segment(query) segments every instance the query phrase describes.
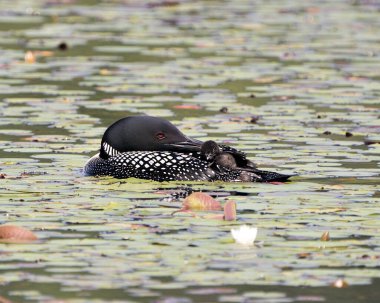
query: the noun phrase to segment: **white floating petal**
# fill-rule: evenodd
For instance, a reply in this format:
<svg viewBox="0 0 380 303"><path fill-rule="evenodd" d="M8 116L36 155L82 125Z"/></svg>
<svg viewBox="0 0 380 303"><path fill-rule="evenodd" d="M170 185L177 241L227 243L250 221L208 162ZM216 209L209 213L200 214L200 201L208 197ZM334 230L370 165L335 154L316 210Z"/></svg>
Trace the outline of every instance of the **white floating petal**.
<svg viewBox="0 0 380 303"><path fill-rule="evenodd" d="M243 225L236 229L231 229L231 232L232 236L236 242L237 243L244 245L249 245L247 246L253 245L257 235L258 229L255 227L251 227L247 225Z"/></svg>

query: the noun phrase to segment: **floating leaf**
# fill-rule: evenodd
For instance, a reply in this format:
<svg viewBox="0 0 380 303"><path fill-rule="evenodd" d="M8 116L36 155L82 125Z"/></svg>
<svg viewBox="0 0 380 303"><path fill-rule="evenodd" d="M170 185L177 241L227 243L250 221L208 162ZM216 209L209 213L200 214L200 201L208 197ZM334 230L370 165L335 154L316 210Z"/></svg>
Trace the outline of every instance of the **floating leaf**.
<svg viewBox="0 0 380 303"><path fill-rule="evenodd" d="M24 59L25 63L27 63L31 64L36 62L36 58L35 54L31 51L27 51L25 54Z"/></svg>
<svg viewBox="0 0 380 303"><path fill-rule="evenodd" d="M330 236L328 231L327 231L323 233L320 239L322 241L330 241Z"/></svg>
<svg viewBox="0 0 380 303"><path fill-rule="evenodd" d="M0 296L0 303L12 303L12 301L5 298L6 297Z"/></svg>
<svg viewBox="0 0 380 303"><path fill-rule="evenodd" d="M336 288L345 288L349 286L347 282L345 280L341 279L338 279L332 283L332 286Z"/></svg>
<svg viewBox="0 0 380 303"><path fill-rule="evenodd" d="M173 106L173 108L178 109L189 109L198 110L202 109L202 107L198 105L194 105L188 104L189 105L183 104L185 105L177 105Z"/></svg>
<svg viewBox="0 0 380 303"><path fill-rule="evenodd" d="M0 228L0 242L19 243L32 241L37 240L37 237L30 231L24 228L12 225L1 225Z"/></svg>
<svg viewBox="0 0 380 303"><path fill-rule="evenodd" d="M235 221L237 216L236 213L236 202L232 201L228 201L224 206L224 220L227 221Z"/></svg>
<svg viewBox="0 0 380 303"><path fill-rule="evenodd" d="M202 211L206 211L210 210L212 211L221 210L222 208L221 204L209 195L201 192L195 192L191 194L183 201L183 210Z"/></svg>
<svg viewBox="0 0 380 303"><path fill-rule="evenodd" d="M364 143L367 145L380 144L380 136L376 135L372 135L366 138L365 139Z"/></svg>

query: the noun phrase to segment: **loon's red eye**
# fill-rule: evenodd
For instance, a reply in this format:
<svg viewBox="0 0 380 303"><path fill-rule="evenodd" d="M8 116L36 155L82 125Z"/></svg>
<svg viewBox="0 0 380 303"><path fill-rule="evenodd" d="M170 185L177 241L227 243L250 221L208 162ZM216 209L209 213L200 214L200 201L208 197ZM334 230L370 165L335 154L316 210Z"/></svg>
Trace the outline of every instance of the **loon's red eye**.
<svg viewBox="0 0 380 303"><path fill-rule="evenodd" d="M162 140L166 138L166 135L164 133L160 132L155 135L155 136L157 140Z"/></svg>

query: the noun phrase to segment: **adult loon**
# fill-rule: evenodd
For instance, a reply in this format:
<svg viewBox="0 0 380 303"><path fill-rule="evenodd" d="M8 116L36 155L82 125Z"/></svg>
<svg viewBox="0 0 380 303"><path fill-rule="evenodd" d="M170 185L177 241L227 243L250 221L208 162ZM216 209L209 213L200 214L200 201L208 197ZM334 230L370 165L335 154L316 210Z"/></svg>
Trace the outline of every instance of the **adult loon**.
<svg viewBox="0 0 380 303"><path fill-rule="evenodd" d="M212 152L208 151L207 143L187 137L170 122L161 118L149 116L131 116L119 120L110 126L103 135L101 142L100 152L87 161L84 168L84 173L91 176L102 175L107 175L119 178L127 178L132 177L160 181L229 181L252 182L286 181L290 176L273 172L259 170L252 162L247 159L245 153L225 145L218 144L218 154L227 155L233 160L234 165L225 165L215 161L216 154L212 155Z"/></svg>

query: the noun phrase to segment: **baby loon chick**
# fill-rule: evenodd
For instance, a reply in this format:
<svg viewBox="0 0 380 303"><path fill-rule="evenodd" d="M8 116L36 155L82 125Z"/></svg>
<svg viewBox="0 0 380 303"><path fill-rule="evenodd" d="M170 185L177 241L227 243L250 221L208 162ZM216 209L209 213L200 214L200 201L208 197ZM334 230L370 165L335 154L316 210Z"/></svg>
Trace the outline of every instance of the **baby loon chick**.
<svg viewBox="0 0 380 303"><path fill-rule="evenodd" d="M232 154L230 154L227 152L222 152L219 146L215 141L209 140L203 143L200 150L201 154L205 157L207 161L212 161L217 164L229 169L233 169L237 168L237 165L235 160Z"/></svg>
<svg viewBox="0 0 380 303"><path fill-rule="evenodd" d="M218 180L225 181L257 181L262 182L287 180L290 176L271 172L257 170L252 162L246 159L245 153L225 145L217 145L220 154L231 155L235 163L233 167L227 164L217 166L212 163L216 160L209 160L200 152L203 142L187 137L168 121L161 118L148 116L133 116L121 119L110 126L103 135L99 153L87 161L84 168L84 173L91 176L102 175L107 175L119 178L127 178L132 177L160 181L214 181Z"/></svg>
<svg viewBox="0 0 380 303"><path fill-rule="evenodd" d="M210 167L212 167L221 171L225 169L233 170L234 169L239 169L237 165L236 161L233 154L228 152L223 152L219 146L215 141L209 140L204 142L201 146L201 155L205 157L207 161L212 161ZM253 168L256 168L252 162L250 163L246 163L252 165L247 167L240 169L242 171L238 179L243 182L256 181L261 181L262 178L258 175L254 173Z"/></svg>

